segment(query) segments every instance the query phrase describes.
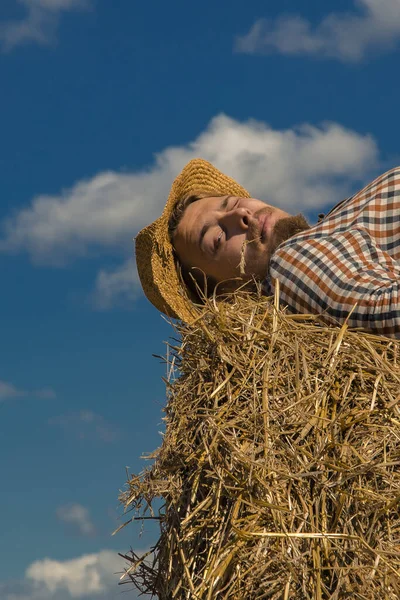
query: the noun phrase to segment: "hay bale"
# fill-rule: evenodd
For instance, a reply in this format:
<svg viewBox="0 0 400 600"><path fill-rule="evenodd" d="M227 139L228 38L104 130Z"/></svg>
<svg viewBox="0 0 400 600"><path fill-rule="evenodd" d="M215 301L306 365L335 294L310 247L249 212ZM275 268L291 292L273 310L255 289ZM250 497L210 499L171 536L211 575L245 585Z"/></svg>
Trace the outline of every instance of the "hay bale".
<svg viewBox="0 0 400 600"><path fill-rule="evenodd" d="M160 537L150 556L124 555L132 563L126 577L142 592L157 595L159 599L324 599L398 599L400 595L400 341L318 325L315 319L286 315L276 309L269 299L237 295L232 305L209 305L205 315L191 328L180 327L182 346L172 348L168 362L172 373L167 384L166 435L151 468L128 480L128 491L121 497L127 511L134 510L133 519L153 517L160 521ZM162 497L163 507L154 514L152 506Z"/></svg>

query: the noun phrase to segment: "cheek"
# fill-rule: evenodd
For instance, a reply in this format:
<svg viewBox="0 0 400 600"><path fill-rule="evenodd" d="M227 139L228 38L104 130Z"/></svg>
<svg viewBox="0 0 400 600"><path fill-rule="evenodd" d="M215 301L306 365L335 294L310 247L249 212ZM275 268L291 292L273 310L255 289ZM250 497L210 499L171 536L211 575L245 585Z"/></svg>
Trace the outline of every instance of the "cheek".
<svg viewBox="0 0 400 600"><path fill-rule="evenodd" d="M225 248L218 258L210 262L206 265L204 270L208 275L212 277L217 281L222 281L234 277L238 274L237 266L240 260L240 258L235 257L231 249Z"/></svg>
<svg viewBox="0 0 400 600"><path fill-rule="evenodd" d="M232 244L227 244L221 257L220 262L220 267L225 270L226 275L231 276L235 276L239 275L240 271L240 266L242 254L242 249L243 243L236 240L231 243Z"/></svg>
<svg viewBox="0 0 400 600"><path fill-rule="evenodd" d="M234 238L227 243L225 250L225 255L228 261L233 263L237 263L241 256L243 249L243 244L245 240L236 239Z"/></svg>

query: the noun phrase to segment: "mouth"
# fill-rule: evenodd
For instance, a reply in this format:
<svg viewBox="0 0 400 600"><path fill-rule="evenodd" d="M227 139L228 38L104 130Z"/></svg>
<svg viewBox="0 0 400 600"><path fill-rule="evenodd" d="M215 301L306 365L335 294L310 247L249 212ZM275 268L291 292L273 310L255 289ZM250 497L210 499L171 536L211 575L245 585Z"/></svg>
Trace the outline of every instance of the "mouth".
<svg viewBox="0 0 400 600"><path fill-rule="evenodd" d="M262 243L266 240L270 233L270 221L271 213L266 213L268 214L264 214L260 215L259 220L259 236L260 240Z"/></svg>

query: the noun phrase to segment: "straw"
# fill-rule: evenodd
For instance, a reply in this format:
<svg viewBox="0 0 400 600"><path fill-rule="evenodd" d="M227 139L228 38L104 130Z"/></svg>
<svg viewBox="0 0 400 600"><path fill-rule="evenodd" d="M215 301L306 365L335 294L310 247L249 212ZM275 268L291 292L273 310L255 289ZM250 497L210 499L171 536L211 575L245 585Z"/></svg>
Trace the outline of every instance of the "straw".
<svg viewBox="0 0 400 600"><path fill-rule="evenodd" d="M183 344L169 348L165 437L150 468L130 477L122 501L135 518L154 517L160 525L160 536L151 554L143 559L132 552L125 554L133 568L124 578L143 593L156 596L161 600L262 599L396 599L400 597L400 342L342 328L330 328L318 323L315 317L288 315L272 300L238 293L230 304L208 304L203 316L192 327L178 326Z"/></svg>

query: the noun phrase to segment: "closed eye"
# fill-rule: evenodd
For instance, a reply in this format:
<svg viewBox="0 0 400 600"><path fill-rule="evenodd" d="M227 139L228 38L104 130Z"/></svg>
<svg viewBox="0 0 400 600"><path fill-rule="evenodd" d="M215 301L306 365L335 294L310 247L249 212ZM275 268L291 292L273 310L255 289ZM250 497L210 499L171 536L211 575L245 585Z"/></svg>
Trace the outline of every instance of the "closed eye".
<svg viewBox="0 0 400 600"><path fill-rule="evenodd" d="M227 196L221 205L221 210L225 210L229 212L230 211L236 208L239 203L240 199L239 197L231 196Z"/></svg>
<svg viewBox="0 0 400 600"><path fill-rule="evenodd" d="M238 206L240 199L241 198L236 198L234 201L233 205L231 206L229 210L233 210Z"/></svg>
<svg viewBox="0 0 400 600"><path fill-rule="evenodd" d="M224 236L224 232L222 228L221 228L219 233L214 243L214 252L217 252L221 245L223 234Z"/></svg>

